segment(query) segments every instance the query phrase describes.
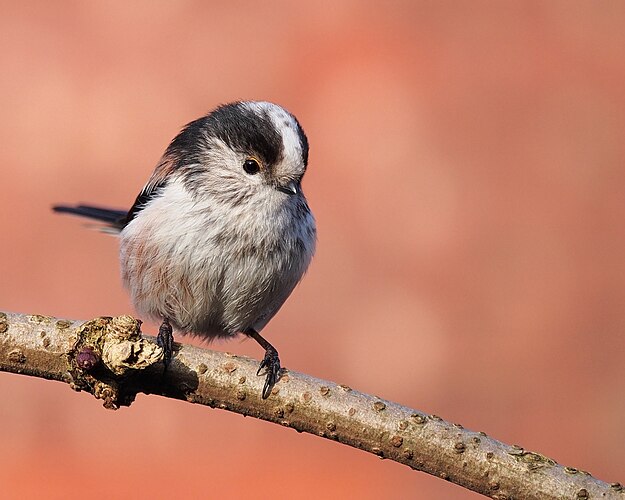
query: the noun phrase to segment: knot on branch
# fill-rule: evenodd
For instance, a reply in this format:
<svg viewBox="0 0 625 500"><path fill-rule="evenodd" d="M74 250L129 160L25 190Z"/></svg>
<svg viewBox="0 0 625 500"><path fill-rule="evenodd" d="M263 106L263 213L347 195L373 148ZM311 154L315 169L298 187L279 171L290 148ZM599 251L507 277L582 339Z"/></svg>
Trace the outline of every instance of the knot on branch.
<svg viewBox="0 0 625 500"><path fill-rule="evenodd" d="M141 372L163 361L163 352L161 347L141 335L141 321L129 316L125 315L117 317L100 317L82 324L76 331L77 339L69 353L70 373L73 380L72 387L76 390L84 390L103 400L105 408L116 409L122 406L128 406L135 398L137 391L133 389L132 380Z"/></svg>

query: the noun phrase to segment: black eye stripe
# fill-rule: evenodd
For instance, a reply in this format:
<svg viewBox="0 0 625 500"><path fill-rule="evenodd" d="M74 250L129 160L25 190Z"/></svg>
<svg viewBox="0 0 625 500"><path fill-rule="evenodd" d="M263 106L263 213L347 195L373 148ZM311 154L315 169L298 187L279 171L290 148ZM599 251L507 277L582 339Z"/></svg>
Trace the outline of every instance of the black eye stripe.
<svg viewBox="0 0 625 500"><path fill-rule="evenodd" d="M272 121L266 112L249 109L244 103L234 103L217 108L207 117L206 128L210 135L214 135L224 141L234 151L257 155L264 165L268 167L277 163L281 160L283 153L282 138Z"/></svg>
<svg viewBox="0 0 625 500"><path fill-rule="evenodd" d="M208 115L190 123L174 138L167 149L166 154L171 159L174 169L179 169L189 165L203 164L206 159L206 151L214 147L213 138L219 139L238 154L255 156L260 168L265 168L269 171L283 159L284 149L283 139L270 113L265 110L248 108L255 103L236 102L218 107ZM284 120L294 126L300 141L302 158L305 169L308 162L308 142L305 134L296 118L284 111L283 116L277 115L279 124Z"/></svg>

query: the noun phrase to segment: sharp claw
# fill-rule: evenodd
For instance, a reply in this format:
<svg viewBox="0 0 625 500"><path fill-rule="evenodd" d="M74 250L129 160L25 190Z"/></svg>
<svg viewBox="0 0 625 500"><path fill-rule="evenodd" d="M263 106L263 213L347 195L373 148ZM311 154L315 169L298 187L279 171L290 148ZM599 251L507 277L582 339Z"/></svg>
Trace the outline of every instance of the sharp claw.
<svg viewBox="0 0 625 500"><path fill-rule="evenodd" d="M253 328L248 328L244 333L258 342L265 350L265 354L263 359L260 363L257 372L258 377L265 369L265 380L261 394L262 399L267 399L271 393L274 386L278 381L280 377L281 369L279 356L277 350Z"/></svg>
<svg viewBox="0 0 625 500"><path fill-rule="evenodd" d="M162 324L159 329L157 337L157 343L163 350L164 359L163 357L165 371L172 360L171 359L173 352L173 335L172 328L168 320L164 320Z"/></svg>
<svg viewBox="0 0 625 500"><path fill-rule="evenodd" d="M267 399L271 393L271 391L275 382L274 380L271 384L268 376L265 381L265 382L262 393L262 399Z"/></svg>
<svg viewBox="0 0 625 500"><path fill-rule="evenodd" d="M262 394L262 399L267 399L269 394L268 389L268 380L267 378L263 387Z"/></svg>
<svg viewBox="0 0 625 500"><path fill-rule="evenodd" d="M266 377L262 392L262 399L267 399L271 393L274 386L278 380L281 368L278 354L275 350L273 351L268 350L260 364L257 373L259 376L264 367L266 370Z"/></svg>

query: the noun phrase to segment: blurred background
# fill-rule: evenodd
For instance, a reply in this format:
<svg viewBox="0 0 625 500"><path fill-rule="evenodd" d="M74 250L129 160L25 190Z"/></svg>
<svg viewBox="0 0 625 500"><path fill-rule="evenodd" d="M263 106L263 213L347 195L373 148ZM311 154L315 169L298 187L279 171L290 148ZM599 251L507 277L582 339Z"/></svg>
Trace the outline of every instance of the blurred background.
<svg viewBox="0 0 625 500"><path fill-rule="evenodd" d="M318 252L304 281L264 332L288 368L343 383L543 453L561 463L583 469L606 481L625 481L625 305L625 3L618 1L485 2L468 1L214 2L127 1L1 2L0 34L1 181L0 310L82 319L133 312L119 279L116 239L84 228L79 220L51 214L51 204L84 202L128 208L167 145L182 126L220 104L238 99L272 100L285 106L301 120L312 146L304 187L319 226ZM132 408L106 412L90 395L73 393L66 385L0 373L0 481L3 498L207 498L477 498L456 486L332 442L226 412L156 397L139 396ZM254 342L236 340L213 344L214 348L260 358L263 353Z"/></svg>

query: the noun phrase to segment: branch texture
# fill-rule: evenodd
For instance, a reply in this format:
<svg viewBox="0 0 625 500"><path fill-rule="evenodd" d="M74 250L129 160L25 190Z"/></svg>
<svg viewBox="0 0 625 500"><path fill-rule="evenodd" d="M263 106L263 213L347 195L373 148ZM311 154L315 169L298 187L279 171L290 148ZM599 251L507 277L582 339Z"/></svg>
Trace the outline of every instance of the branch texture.
<svg viewBox="0 0 625 500"><path fill-rule="evenodd" d="M473 432L430 415L357 391L345 386L285 370L267 401L260 398L264 378L256 375L258 362L251 359L180 344L175 344L175 355L167 371L163 370L162 351L151 337L141 335L139 321L129 316L97 318L87 322L58 319L45 316L0 313L0 370L66 382L74 389L87 391L103 401L104 407L114 409L131 404L137 393L154 394L219 408L254 417L337 441L452 482L495 499L561 499L614 498L625 500L625 489L618 483L608 484L572 467L564 467L541 454L499 442L480 432Z"/></svg>

